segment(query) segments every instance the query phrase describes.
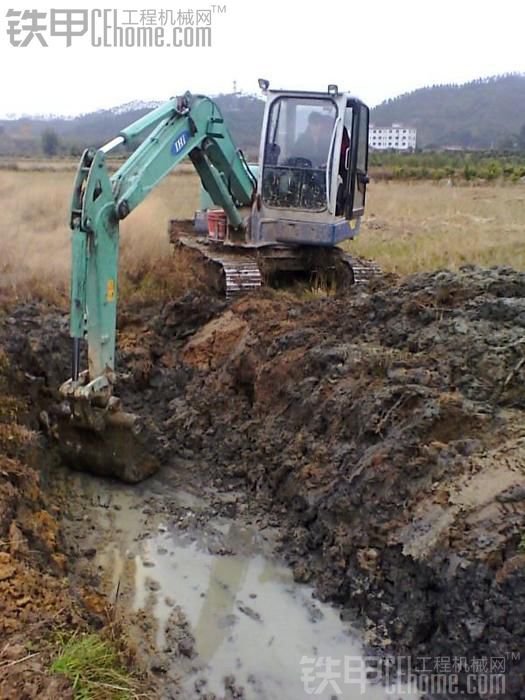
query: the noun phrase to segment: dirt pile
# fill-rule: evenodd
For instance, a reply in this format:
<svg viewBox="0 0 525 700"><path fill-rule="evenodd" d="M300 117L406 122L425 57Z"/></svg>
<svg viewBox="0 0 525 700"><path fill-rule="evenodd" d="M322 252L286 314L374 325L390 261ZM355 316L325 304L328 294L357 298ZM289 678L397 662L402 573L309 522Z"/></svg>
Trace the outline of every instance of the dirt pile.
<svg viewBox="0 0 525 700"><path fill-rule="evenodd" d="M281 545L298 579L315 581L321 597L339 602L365 619L371 638L391 650L426 657L502 657L513 660L507 679L508 698L520 698L524 664L516 659L525 642L525 557L522 552L525 516L525 274L508 269L465 268L457 273L420 274L403 280L384 278L341 298L298 299L282 293L264 292L227 307L222 303L192 294L158 308L126 309L121 318L118 365L123 377L119 388L127 409L139 411L155 420L161 436L156 451L168 466L173 454L192 459L212 483L242 483L254 499L287 528ZM17 354L21 368L35 377L39 399L68 374L69 347L63 317L31 315L19 309L27 329L17 338L25 350Z"/></svg>
<svg viewBox="0 0 525 700"><path fill-rule="evenodd" d="M217 479L244 478L256 497L271 507L285 506L289 530L282 548L293 563L297 578L316 581L320 594L362 613L373 631L390 641L391 648L424 656L506 657L522 649L524 640L525 555L521 551L525 526L525 275L502 269L486 271L470 268L456 274L417 275L405 281L385 280L348 298L300 302L272 294L242 300L196 333L177 354L179 364L157 358L158 394L167 398L153 407L173 448L208 461ZM515 693L523 687L523 678L516 663L506 685Z"/></svg>

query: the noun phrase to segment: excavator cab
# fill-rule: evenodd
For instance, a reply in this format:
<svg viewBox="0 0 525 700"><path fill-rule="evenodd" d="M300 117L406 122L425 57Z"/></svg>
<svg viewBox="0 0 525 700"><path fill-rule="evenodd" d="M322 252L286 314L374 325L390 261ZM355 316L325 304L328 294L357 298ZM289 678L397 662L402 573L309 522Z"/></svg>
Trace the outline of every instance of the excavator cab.
<svg viewBox="0 0 525 700"><path fill-rule="evenodd" d="M367 181L369 112L366 105L348 94L340 94L335 86L330 86L326 93L266 90L267 99L259 158L258 193L252 219L252 241L257 246L284 244L330 246L354 237L359 229L360 218L364 211Z"/></svg>
<svg viewBox="0 0 525 700"><path fill-rule="evenodd" d="M326 172L330 157L331 140L336 120L336 107L331 101L297 97L280 96L273 102L267 127L264 150L262 183L261 190L263 203L271 207L322 211L327 209L327 183Z"/></svg>

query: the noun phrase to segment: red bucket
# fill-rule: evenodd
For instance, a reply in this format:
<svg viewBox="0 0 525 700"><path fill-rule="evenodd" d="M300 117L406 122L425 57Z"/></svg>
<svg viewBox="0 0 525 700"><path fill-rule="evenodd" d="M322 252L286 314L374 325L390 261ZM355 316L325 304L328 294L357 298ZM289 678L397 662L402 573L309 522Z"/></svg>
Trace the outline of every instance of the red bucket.
<svg viewBox="0 0 525 700"><path fill-rule="evenodd" d="M224 240L226 235L227 227L227 217L223 209L218 210L208 210L208 224L209 238L213 240Z"/></svg>

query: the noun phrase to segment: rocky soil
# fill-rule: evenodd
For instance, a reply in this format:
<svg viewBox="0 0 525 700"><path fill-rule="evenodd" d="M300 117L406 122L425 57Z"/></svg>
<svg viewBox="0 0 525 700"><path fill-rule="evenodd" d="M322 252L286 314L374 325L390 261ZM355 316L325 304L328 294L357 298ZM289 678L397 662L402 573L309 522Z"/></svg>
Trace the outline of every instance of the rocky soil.
<svg viewBox="0 0 525 700"><path fill-rule="evenodd" d="M194 293L164 304L122 309L119 321L119 391L126 407L153 420L157 428L156 453L168 470L176 457L192 462L204 482L242 490L256 507L276 517L282 532L280 545L298 580L314 582L321 597L338 603L365 625L372 646L420 657L507 657L507 698L524 698L525 584L525 274L508 269L465 268L457 273L422 274L399 280L389 276L340 298L298 299L290 294L267 291L229 305ZM24 380L35 429L38 413L54 402L54 388L70 373L66 318L56 310L24 305L3 320L0 341Z"/></svg>
<svg viewBox="0 0 525 700"><path fill-rule="evenodd" d="M0 698L73 698L72 685L65 677L48 675L53 649L53 635L60 631L85 631L102 628L106 623L106 600L94 591L83 587L73 590L67 577L69 567L55 509L43 496L37 464L43 446L37 434L25 427L29 420L28 405L17 387L17 373L4 351L0 349Z"/></svg>

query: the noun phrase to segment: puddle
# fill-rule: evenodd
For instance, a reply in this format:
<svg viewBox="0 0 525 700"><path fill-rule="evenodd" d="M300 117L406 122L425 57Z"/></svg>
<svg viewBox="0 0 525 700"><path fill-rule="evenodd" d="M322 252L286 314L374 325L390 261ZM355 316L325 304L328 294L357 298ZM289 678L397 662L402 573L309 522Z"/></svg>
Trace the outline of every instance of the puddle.
<svg viewBox="0 0 525 700"><path fill-rule="evenodd" d="M397 683L395 690L367 680L360 634L340 619L338 610L315 599L312 587L295 583L290 569L272 559L271 533L223 516L213 507L217 494L186 491L158 478L132 487L105 481L89 475L66 472L55 475L55 487L71 494L69 519L86 521L80 534L74 526L75 536L83 538L83 546L96 550L94 563L98 568L105 591L118 598L118 604L134 611L145 610L155 625L153 636L160 651L173 660L174 675L184 678L183 697L188 700L212 693L224 698L226 676L234 677L236 686L244 687L244 700L306 700L310 697L331 700L335 698L371 700L419 699L420 694ZM181 655L180 638L174 638L179 630L189 641L188 656ZM179 609L188 622L194 645L181 622ZM310 675L310 693L306 692L302 676ZM332 677L328 672L327 659L334 663ZM342 680L345 667L349 669L349 681ZM84 506L84 515L78 516L79 500Z"/></svg>
<svg viewBox="0 0 525 700"><path fill-rule="evenodd" d="M408 692L392 694L379 685L366 682L366 689L356 685L344 686L340 680L341 695L329 682L323 691L309 694L305 691L301 675L303 668L311 669L319 657L332 657L342 672L345 657L351 657L351 677L354 684L365 676L354 670L363 653L359 638L350 626L340 621L337 610L314 599L311 587L294 583L290 569L266 558L261 536L255 529L221 518L210 520L205 532L182 531L157 516L145 533L143 520L134 503L136 496L129 498L121 492L118 496L118 509L107 512L114 535L110 544L98 551L96 561L114 590L127 591L127 602L133 610L147 609L157 621L156 641L159 649L170 649L168 620L176 605L181 607L191 627L198 658L192 667L199 669L188 677L185 687L185 697L196 697L195 684L204 692L224 693L224 677L233 674L236 685L244 686L246 700L276 700L309 698L359 697L368 700L402 697L416 698L417 694ZM198 497L182 492L177 494L177 501L188 508L190 514L200 506ZM314 676L313 688L318 689L323 677Z"/></svg>

